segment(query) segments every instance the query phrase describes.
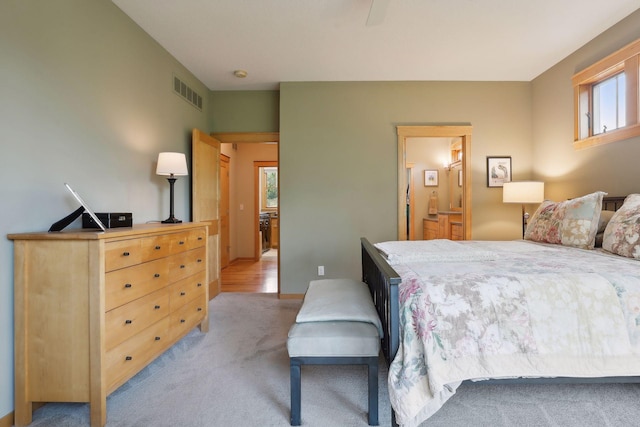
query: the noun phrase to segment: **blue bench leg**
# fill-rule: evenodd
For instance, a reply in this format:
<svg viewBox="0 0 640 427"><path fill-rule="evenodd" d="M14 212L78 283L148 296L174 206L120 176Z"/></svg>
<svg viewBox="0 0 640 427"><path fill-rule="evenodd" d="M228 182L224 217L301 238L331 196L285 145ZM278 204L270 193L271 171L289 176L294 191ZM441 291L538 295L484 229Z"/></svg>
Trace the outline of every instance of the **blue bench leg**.
<svg viewBox="0 0 640 427"><path fill-rule="evenodd" d="M290 422L291 426L301 426L301 364L293 359L290 359L290 377L291 399L291 418Z"/></svg>
<svg viewBox="0 0 640 427"><path fill-rule="evenodd" d="M369 408L368 415L368 421L369 425L375 426L379 425L378 408L378 358L371 357L368 362L368 404Z"/></svg>

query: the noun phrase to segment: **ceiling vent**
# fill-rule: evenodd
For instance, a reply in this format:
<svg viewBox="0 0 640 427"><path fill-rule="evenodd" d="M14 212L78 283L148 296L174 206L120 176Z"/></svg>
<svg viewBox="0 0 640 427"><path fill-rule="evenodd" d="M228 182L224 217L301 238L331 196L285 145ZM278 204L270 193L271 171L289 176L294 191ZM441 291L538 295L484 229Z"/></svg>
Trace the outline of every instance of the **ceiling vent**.
<svg viewBox="0 0 640 427"><path fill-rule="evenodd" d="M173 78L173 88L174 92L190 104L202 112L202 97L178 77L174 75Z"/></svg>

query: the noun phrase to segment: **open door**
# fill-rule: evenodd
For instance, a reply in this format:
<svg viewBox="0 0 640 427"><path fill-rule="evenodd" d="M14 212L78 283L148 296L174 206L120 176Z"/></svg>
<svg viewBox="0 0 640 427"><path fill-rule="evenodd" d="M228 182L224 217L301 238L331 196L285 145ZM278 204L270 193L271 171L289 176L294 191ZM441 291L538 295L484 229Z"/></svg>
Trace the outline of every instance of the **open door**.
<svg viewBox="0 0 640 427"><path fill-rule="evenodd" d="M209 283L209 295L211 299L220 293L220 243L219 216L220 200L220 184L219 179L220 157L220 141L195 128L192 133L192 221L206 223L208 227L208 239Z"/></svg>

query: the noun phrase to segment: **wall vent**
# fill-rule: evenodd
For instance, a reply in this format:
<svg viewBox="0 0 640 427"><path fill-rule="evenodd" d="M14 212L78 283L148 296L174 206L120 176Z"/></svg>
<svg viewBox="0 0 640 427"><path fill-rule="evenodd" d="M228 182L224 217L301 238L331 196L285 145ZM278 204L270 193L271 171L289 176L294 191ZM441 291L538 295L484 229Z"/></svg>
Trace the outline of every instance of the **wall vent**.
<svg viewBox="0 0 640 427"><path fill-rule="evenodd" d="M184 82L178 77L174 75L173 78L173 88L174 92L190 104L202 112L202 97Z"/></svg>

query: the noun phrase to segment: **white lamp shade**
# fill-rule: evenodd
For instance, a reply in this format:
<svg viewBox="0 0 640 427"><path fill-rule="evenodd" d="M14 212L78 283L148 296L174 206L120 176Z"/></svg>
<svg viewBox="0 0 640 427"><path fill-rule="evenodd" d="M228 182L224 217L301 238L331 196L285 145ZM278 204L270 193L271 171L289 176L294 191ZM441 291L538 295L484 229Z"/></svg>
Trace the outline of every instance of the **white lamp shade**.
<svg viewBox="0 0 640 427"><path fill-rule="evenodd" d="M184 153L168 152L161 152L158 157L156 173L158 175L171 176L169 175L180 176L188 175L186 157Z"/></svg>
<svg viewBox="0 0 640 427"><path fill-rule="evenodd" d="M544 199L544 183L535 181L519 181L515 182L503 183L503 203L541 203Z"/></svg>

